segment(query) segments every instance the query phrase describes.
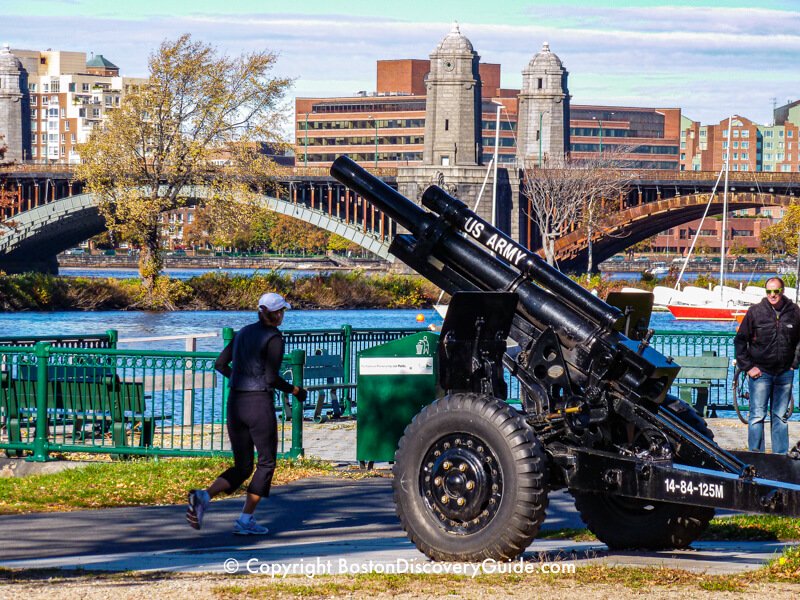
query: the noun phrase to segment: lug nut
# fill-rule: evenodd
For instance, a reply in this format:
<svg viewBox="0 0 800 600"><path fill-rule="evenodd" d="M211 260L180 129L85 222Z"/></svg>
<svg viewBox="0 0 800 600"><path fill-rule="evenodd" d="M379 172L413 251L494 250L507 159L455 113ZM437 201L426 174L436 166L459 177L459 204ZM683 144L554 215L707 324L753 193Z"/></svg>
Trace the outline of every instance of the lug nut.
<svg viewBox="0 0 800 600"><path fill-rule="evenodd" d="M444 470L449 470L452 466L452 465L449 461L445 461L442 466Z"/></svg>
<svg viewBox="0 0 800 600"><path fill-rule="evenodd" d="M434 480L434 484L437 486L441 486L442 482L442 478L440 477L436 477Z"/></svg>
<svg viewBox="0 0 800 600"><path fill-rule="evenodd" d="M467 467L466 463L461 463L458 468L461 472L465 472L467 469Z"/></svg>
<svg viewBox="0 0 800 600"><path fill-rule="evenodd" d="M462 497L461 497L457 499L457 502L458 506L463 506L466 502L466 500Z"/></svg>
<svg viewBox="0 0 800 600"><path fill-rule="evenodd" d="M466 484L466 489L469 490L473 490L475 486L475 483L472 481L468 481Z"/></svg>
<svg viewBox="0 0 800 600"><path fill-rule="evenodd" d="M449 500L448 496L447 495L443 495L441 498L441 502L444 504L447 504Z"/></svg>

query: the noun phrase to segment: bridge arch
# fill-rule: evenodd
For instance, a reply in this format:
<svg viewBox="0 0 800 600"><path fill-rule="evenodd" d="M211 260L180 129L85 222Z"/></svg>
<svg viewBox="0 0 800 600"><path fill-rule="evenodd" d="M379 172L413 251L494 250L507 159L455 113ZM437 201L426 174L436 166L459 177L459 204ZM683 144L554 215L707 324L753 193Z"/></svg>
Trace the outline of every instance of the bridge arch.
<svg viewBox="0 0 800 600"><path fill-rule="evenodd" d="M710 193L700 193L672 197L646 203L614 213L603 222L593 237L593 263L596 265L631 246L663 231L701 218L710 199ZM557 261L564 271L579 271L586 268L588 243L585 230L576 230L557 241L555 247ZM771 206L787 206L797 201L797 197L789 195L748 192L733 192L728 195L728 211ZM723 211L723 199L721 194L717 194L708 211L708 216L720 215Z"/></svg>
<svg viewBox="0 0 800 600"><path fill-rule="evenodd" d="M17 271L26 264L35 265L38 269L47 264L46 270L52 270L56 266L55 255L106 230L105 223L91 194L79 194L54 201L14 215L11 227L0 226L6 229L0 237L0 268ZM384 259L393 260L388 250L389 244L377 236L343 220L319 210L272 197L264 196L259 201L268 210L299 219L341 236ZM200 187L192 189L190 197L201 198L206 197L206 188Z"/></svg>

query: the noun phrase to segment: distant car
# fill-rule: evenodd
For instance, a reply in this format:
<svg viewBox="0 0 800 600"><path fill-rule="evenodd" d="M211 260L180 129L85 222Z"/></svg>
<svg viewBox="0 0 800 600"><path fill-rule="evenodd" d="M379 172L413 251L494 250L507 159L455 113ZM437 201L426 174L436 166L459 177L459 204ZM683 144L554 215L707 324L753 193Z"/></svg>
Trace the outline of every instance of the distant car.
<svg viewBox="0 0 800 600"><path fill-rule="evenodd" d="M106 249L103 253L104 256L116 256L116 251L113 249Z"/></svg>
<svg viewBox="0 0 800 600"><path fill-rule="evenodd" d="M750 262L747 258L743 257L737 257L736 261L741 264L749 264Z"/></svg>
<svg viewBox="0 0 800 600"><path fill-rule="evenodd" d="M607 262L623 262L625 261L625 257L621 255L614 255L607 260Z"/></svg>
<svg viewBox="0 0 800 600"><path fill-rule="evenodd" d="M64 252L65 255L85 255L86 253L85 249L79 248L71 248L73 249L69 249Z"/></svg>
<svg viewBox="0 0 800 600"><path fill-rule="evenodd" d="M169 253L168 254L175 257L183 257L187 256L185 250L178 249Z"/></svg>
<svg viewBox="0 0 800 600"><path fill-rule="evenodd" d="M757 264L764 264L767 262L766 259L758 257L760 258L754 258L753 262Z"/></svg>
<svg viewBox="0 0 800 600"><path fill-rule="evenodd" d="M650 262L650 259L646 257L638 257L632 260L635 263L639 263Z"/></svg>

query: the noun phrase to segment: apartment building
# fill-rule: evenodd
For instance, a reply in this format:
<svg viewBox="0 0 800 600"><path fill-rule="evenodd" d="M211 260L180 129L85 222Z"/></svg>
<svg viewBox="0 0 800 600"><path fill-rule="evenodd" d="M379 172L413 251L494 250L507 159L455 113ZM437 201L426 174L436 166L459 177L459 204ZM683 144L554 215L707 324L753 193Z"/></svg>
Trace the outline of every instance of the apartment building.
<svg viewBox="0 0 800 600"><path fill-rule="evenodd" d="M74 163L80 162L78 146L87 140L91 131L100 125L108 112L120 106L125 94L133 87L144 84L146 79L120 76L118 67L102 55L92 56L87 60L86 52L48 51L36 51L15 49L11 52L19 59L27 73L28 94L30 105L30 147L23 149L24 160L37 162Z"/></svg>

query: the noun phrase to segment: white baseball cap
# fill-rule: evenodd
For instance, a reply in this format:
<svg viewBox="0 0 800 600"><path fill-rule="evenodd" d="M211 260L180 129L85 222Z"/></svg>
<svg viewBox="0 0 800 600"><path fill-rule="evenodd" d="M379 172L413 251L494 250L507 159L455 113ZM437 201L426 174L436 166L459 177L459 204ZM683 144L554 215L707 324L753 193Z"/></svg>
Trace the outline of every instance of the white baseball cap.
<svg viewBox="0 0 800 600"><path fill-rule="evenodd" d="M259 299L258 304L259 309L263 308L268 312L274 312L283 309L290 309L291 307L289 303L279 294L272 292L263 294Z"/></svg>

